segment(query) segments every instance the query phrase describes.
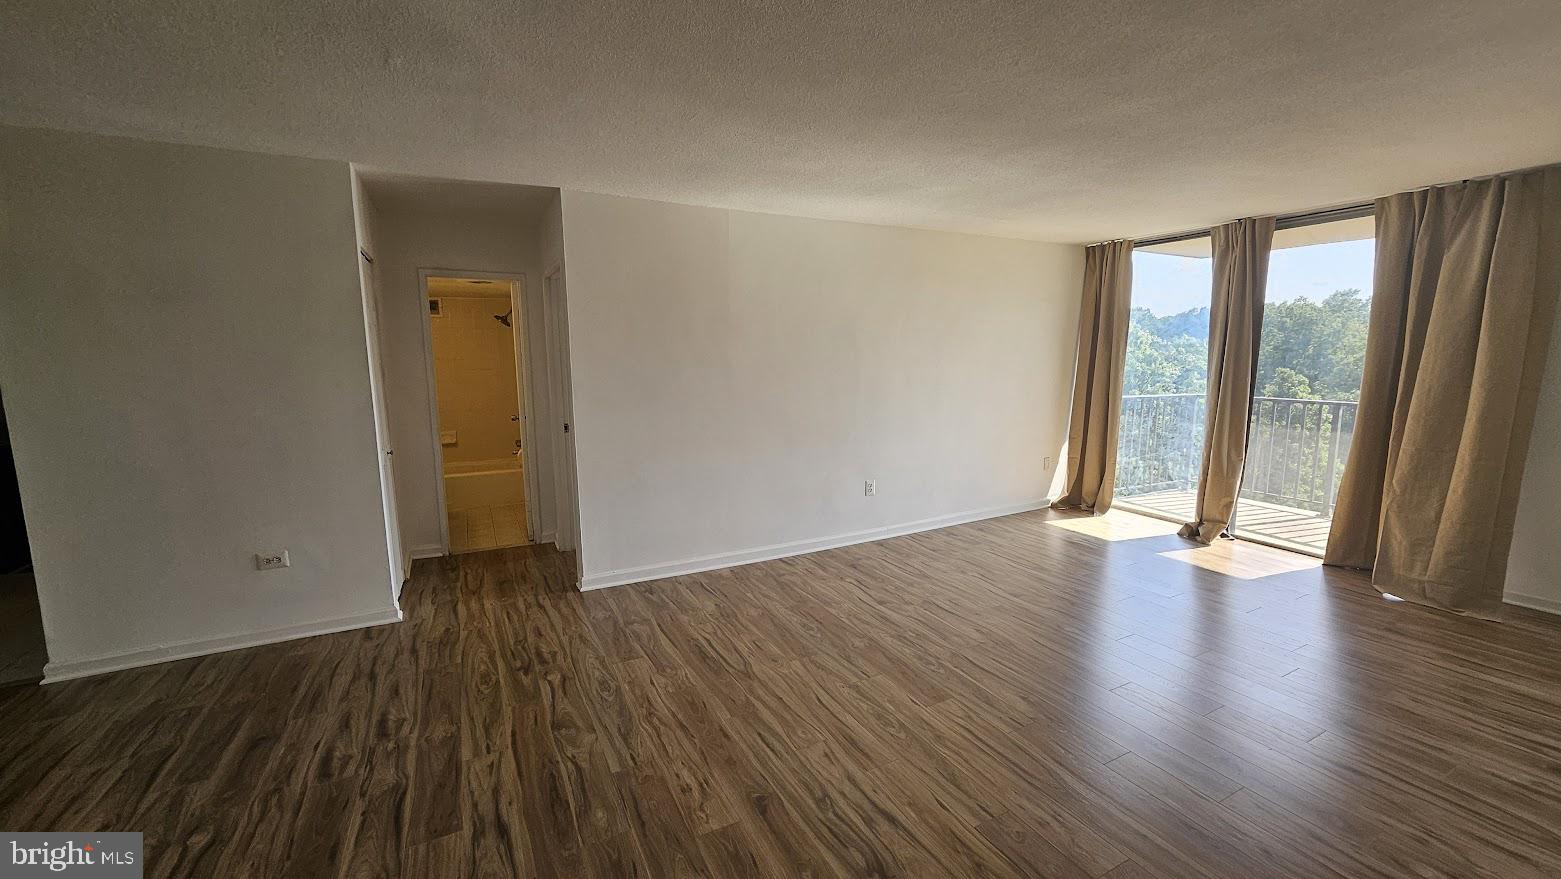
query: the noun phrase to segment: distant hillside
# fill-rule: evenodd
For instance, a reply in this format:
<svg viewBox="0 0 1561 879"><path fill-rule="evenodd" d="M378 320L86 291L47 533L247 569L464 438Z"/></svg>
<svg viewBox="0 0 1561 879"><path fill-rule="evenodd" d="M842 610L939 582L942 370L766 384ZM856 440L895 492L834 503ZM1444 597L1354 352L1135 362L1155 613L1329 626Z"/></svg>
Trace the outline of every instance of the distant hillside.
<svg viewBox="0 0 1561 879"><path fill-rule="evenodd" d="M1266 305L1259 361L1258 396L1307 399L1358 400L1370 305L1358 288L1335 291L1320 302L1302 296ZM1124 394L1200 393L1206 390L1209 313L1207 306L1161 317L1143 307L1132 308L1124 388Z"/></svg>
<svg viewBox="0 0 1561 879"><path fill-rule="evenodd" d="M1140 328L1151 335L1164 339L1170 339L1184 335L1196 340L1206 342L1208 337L1209 325L1209 311L1207 307L1194 309L1163 317L1157 316L1147 308L1135 307L1132 311L1132 323L1135 328Z"/></svg>

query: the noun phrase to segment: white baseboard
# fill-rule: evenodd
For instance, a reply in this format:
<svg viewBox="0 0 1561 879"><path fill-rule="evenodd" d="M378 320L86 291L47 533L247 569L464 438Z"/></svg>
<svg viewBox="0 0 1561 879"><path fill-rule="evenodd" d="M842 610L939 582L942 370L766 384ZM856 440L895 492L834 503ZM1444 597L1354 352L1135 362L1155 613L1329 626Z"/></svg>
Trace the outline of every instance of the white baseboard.
<svg viewBox="0 0 1561 879"><path fill-rule="evenodd" d="M778 544L654 565L650 565L590 575L581 579L580 590L586 591L743 565L895 537L1044 508L1051 503L1047 498L1010 505L959 513L911 522L820 538Z"/></svg>
<svg viewBox="0 0 1561 879"><path fill-rule="evenodd" d="M250 633L195 640L79 660L46 663L42 682L47 684L164 662L223 652L301 638L399 622L402 618L401 611L392 609Z"/></svg>
<svg viewBox="0 0 1561 879"><path fill-rule="evenodd" d="M1561 615L1561 600L1546 597L1509 592L1502 597L1505 603L1547 613Z"/></svg>
<svg viewBox="0 0 1561 879"><path fill-rule="evenodd" d="M410 551L410 555L414 560L441 557L445 554L443 546L436 544L413 547Z"/></svg>

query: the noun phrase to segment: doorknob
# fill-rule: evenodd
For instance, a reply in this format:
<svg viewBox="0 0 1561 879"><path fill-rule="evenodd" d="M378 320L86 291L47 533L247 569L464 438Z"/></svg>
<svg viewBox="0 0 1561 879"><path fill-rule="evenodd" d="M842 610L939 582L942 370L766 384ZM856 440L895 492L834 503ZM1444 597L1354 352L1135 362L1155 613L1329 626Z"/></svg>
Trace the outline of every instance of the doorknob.
<svg viewBox="0 0 1561 879"><path fill-rule="evenodd" d="M521 417L518 413L514 415L510 416L510 422L519 422Z"/></svg>

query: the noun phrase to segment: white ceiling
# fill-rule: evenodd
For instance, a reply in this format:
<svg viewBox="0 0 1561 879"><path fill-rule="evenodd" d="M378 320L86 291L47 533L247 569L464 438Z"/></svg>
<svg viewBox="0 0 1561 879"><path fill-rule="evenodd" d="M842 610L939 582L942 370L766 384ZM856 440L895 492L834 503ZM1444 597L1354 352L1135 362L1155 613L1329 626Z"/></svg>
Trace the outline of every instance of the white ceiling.
<svg viewBox="0 0 1561 879"><path fill-rule="evenodd" d="M363 167L359 173L376 208L382 211L411 211L433 213L460 213L470 216L487 216L533 226L541 219L557 190L549 187L444 179L391 173Z"/></svg>
<svg viewBox="0 0 1561 879"><path fill-rule="evenodd" d="M1065 241L1169 232L1240 216L1338 204L1434 182L1561 160L1561 9L1555 0L1143 0L1136 2L929 0L574 2L279 0L220 4L197 0L7 0L0 35L0 117L3 121L350 160L406 174L547 185L700 204Z"/></svg>

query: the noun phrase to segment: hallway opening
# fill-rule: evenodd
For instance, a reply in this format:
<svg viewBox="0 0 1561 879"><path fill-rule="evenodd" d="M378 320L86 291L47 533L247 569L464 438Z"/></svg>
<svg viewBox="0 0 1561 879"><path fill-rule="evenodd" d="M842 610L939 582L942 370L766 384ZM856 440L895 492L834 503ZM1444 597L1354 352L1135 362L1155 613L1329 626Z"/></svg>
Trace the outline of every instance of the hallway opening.
<svg viewBox="0 0 1561 879"><path fill-rule="evenodd" d="M528 503L526 450L526 356L522 318L522 279L486 275L464 276L429 275L425 281L443 512L449 552L457 553L529 544L534 538L532 503Z"/></svg>

